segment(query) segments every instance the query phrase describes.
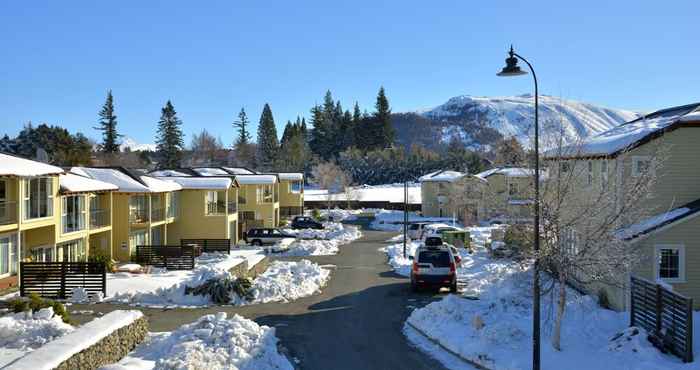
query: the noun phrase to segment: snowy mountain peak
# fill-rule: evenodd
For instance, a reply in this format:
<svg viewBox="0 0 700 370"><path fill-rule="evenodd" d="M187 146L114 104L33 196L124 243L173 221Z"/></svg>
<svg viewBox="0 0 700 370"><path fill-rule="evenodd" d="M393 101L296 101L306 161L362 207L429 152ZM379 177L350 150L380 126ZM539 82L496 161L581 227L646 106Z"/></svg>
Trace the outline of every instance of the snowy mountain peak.
<svg viewBox="0 0 700 370"><path fill-rule="evenodd" d="M447 141L455 135L469 142L469 127L482 126L492 128L505 137L514 137L528 148L533 134L534 112L534 101L532 93L517 96L495 97L481 97L464 95L451 98L445 103L434 108L418 112L422 116L446 124L443 130L443 141ZM539 95L540 126L543 138L557 138L560 131L566 143L601 132L638 117L639 113L623 110L606 108L591 104L544 95Z"/></svg>
<svg viewBox="0 0 700 370"><path fill-rule="evenodd" d="M156 151L156 144L140 144L136 142L133 138L128 137L124 137L120 146L120 150L125 151L128 147L130 151Z"/></svg>

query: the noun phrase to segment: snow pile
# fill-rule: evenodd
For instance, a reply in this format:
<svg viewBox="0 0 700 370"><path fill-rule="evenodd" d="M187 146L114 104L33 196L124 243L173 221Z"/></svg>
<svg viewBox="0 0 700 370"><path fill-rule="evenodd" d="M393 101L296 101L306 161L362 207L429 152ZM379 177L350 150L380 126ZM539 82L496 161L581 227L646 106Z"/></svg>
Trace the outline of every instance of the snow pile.
<svg viewBox="0 0 700 370"><path fill-rule="evenodd" d="M74 327L63 322L61 317L53 314L53 308L45 308L34 313L30 312L22 312L0 317L0 348L11 348L25 351L35 349L47 343L72 331Z"/></svg>
<svg viewBox="0 0 700 370"><path fill-rule="evenodd" d="M281 255L285 256L333 255L338 254L340 245L347 244L363 236L361 232L356 226L347 226L340 223L332 222L324 223L324 230L306 229L297 230L291 229L285 229L284 232L291 235L296 235L297 239L288 245L288 250Z"/></svg>
<svg viewBox="0 0 700 370"><path fill-rule="evenodd" d="M366 210L369 212L374 212L375 218L369 226L370 229L384 231L401 231L403 228L404 212L402 211L380 209L376 210ZM413 212L408 212L408 218L409 222L443 222L451 224L453 223L453 219L448 217L425 217Z"/></svg>
<svg viewBox="0 0 700 370"><path fill-rule="evenodd" d="M406 259L403 255L403 242L396 244L392 244L379 250L386 253L388 258L388 264L391 265L395 272L400 275L408 277L410 274L411 268L413 261L408 258L408 256L413 256L417 247L421 243L414 241L406 243Z"/></svg>
<svg viewBox="0 0 700 370"><path fill-rule="evenodd" d="M236 314L229 319L224 311L213 315L205 315L193 323L184 325L172 332L151 335L150 340L140 345L126 357L116 364L102 368L107 370L176 369L231 369L252 370L293 369L291 363L277 351L278 340L274 328L263 326Z"/></svg>
<svg viewBox="0 0 700 370"><path fill-rule="evenodd" d="M315 294L327 283L330 278L330 271L308 260L304 260L297 262L274 261L265 272L254 280L252 288L252 293L254 298L250 303L263 303L280 301L287 302ZM239 301L238 304L245 303Z"/></svg>
<svg viewBox="0 0 700 370"><path fill-rule="evenodd" d="M334 209L320 209L319 211L322 217L329 219L331 219L335 222L347 221L351 221L355 220L358 214L362 213L362 210L354 210L340 209L336 208Z"/></svg>
<svg viewBox="0 0 700 370"><path fill-rule="evenodd" d="M339 251L339 245L336 241L330 240L295 240L288 245L285 251L282 251L278 256L287 257L315 256L324 255L336 255Z"/></svg>
<svg viewBox="0 0 700 370"><path fill-rule="evenodd" d="M488 239L486 229L472 228L471 233L478 250L472 255L465 255L458 273L468 284L465 296L477 296L478 300L466 299L459 295L451 295L412 312L404 327L404 333L412 343L439 358L435 353L437 347L428 345L419 330L445 347L463 357L493 369L527 369L531 367L532 301L532 272L530 266L523 266L507 259L491 260L482 244ZM551 295L543 296L543 319L542 358L549 368L577 370L601 368L620 369L679 369L692 368L692 364L684 364L676 357L662 354L646 342L645 335L626 328L628 321L627 313L616 312L600 308L595 298L583 295L569 289L567 293L567 304L562 331L562 351L555 351L550 344L554 319L546 314L556 298ZM697 320L700 314L696 313L694 318L696 334L700 329ZM460 368L450 361L444 361L445 367ZM700 346L695 343L695 353L699 353Z"/></svg>

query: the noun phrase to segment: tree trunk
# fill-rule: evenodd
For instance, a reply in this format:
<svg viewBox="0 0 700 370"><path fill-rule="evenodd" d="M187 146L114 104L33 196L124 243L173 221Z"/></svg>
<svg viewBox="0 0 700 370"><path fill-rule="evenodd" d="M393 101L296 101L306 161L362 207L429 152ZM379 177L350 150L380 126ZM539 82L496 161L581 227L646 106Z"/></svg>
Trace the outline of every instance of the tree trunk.
<svg viewBox="0 0 700 370"><path fill-rule="evenodd" d="M559 274L559 294L557 308L557 313L552 338L552 345L557 351L561 351L561 329L566 302L566 280L563 274Z"/></svg>

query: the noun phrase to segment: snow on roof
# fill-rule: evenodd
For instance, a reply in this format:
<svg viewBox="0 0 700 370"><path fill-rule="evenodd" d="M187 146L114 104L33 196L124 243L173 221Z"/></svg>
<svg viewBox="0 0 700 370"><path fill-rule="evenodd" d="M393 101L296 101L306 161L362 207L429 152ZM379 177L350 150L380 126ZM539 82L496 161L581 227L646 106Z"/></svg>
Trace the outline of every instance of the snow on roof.
<svg viewBox="0 0 700 370"><path fill-rule="evenodd" d="M675 222L697 213L700 212L700 198L683 206L652 216L634 224L618 230L615 232L615 236L620 239L629 240L642 236L671 223Z"/></svg>
<svg viewBox="0 0 700 370"><path fill-rule="evenodd" d="M116 185L109 183L74 174L75 173L67 173L59 175L59 181L61 192L68 193L89 192L108 191L117 190L118 188Z"/></svg>
<svg viewBox="0 0 700 370"><path fill-rule="evenodd" d="M72 167L70 172L97 180L113 184L117 186L119 192L138 193L161 192L166 192L180 190L181 186L173 182L161 180L149 176L133 174L128 174L125 170L118 168L103 168L81 167Z"/></svg>
<svg viewBox="0 0 700 370"><path fill-rule="evenodd" d="M173 176L178 177L187 177L192 175L180 171L167 169L165 170L161 170L153 171L149 173L150 176L159 177L169 177Z"/></svg>
<svg viewBox="0 0 700 370"><path fill-rule="evenodd" d="M203 167L201 168L193 168L192 170L202 176L230 176L231 174L225 170L221 168L208 167L208 168Z"/></svg>
<svg viewBox="0 0 700 370"><path fill-rule="evenodd" d="M242 174L255 174L255 172L246 168L242 167L224 167L225 170L237 175Z"/></svg>
<svg viewBox="0 0 700 370"><path fill-rule="evenodd" d="M689 122L700 122L700 103L664 109L644 116L588 138L581 143L562 148L553 149L544 153L545 158L570 158L604 156L613 156L622 151L632 148L641 141L653 135L670 128L678 123Z"/></svg>
<svg viewBox="0 0 700 370"><path fill-rule="evenodd" d="M303 174L301 173L278 173L277 175L278 175L280 180L295 181L295 180L299 181L303 180Z"/></svg>
<svg viewBox="0 0 700 370"><path fill-rule="evenodd" d="M404 191L403 184L392 184L388 185L363 186L351 187L349 191L340 193L330 194L330 200L335 201L347 201L348 195L351 200L363 202L378 202L403 203L404 199ZM305 201L327 201L329 197L328 191L324 189L308 189L304 188L304 197ZM421 188L416 184L408 186L408 204L421 204Z"/></svg>
<svg viewBox="0 0 700 370"><path fill-rule="evenodd" d="M484 171L475 175L475 176L480 178L485 179L490 176L498 174L513 178L516 177L529 177L534 175L534 170L529 168L509 167L498 167L488 170Z"/></svg>
<svg viewBox="0 0 700 370"><path fill-rule="evenodd" d="M161 177L162 180L171 181L178 184L184 189L223 190L227 189L232 186L233 181L231 178L225 177L197 177L185 176L181 177L169 176Z"/></svg>
<svg viewBox="0 0 700 370"><path fill-rule="evenodd" d="M4 368L8 370L19 370L23 369L44 370L54 369L73 356L97 343L119 329L127 326L144 316L142 312L137 310L117 310L106 314L102 317L93 320L79 327L75 330L65 335L47 343L29 353Z"/></svg>
<svg viewBox="0 0 700 370"><path fill-rule="evenodd" d="M467 175L461 172L453 171L440 170L424 175L419 178L419 182L452 182L457 180Z"/></svg>
<svg viewBox="0 0 700 370"><path fill-rule="evenodd" d="M0 176L19 176L23 177L40 176L64 173L62 169L58 167L40 162L27 159L16 156L3 153L0 153Z"/></svg>
<svg viewBox="0 0 700 370"><path fill-rule="evenodd" d="M273 184L277 182L278 177L275 175L236 175L236 180L242 185L266 184Z"/></svg>

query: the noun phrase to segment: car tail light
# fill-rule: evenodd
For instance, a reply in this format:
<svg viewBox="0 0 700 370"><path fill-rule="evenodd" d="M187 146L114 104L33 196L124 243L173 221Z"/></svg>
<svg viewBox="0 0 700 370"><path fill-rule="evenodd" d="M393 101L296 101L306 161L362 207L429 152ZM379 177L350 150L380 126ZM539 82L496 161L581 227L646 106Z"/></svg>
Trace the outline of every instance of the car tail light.
<svg viewBox="0 0 700 370"><path fill-rule="evenodd" d="M417 263L415 261L412 266L412 269L414 274L418 274L419 272L419 268Z"/></svg>
<svg viewBox="0 0 700 370"><path fill-rule="evenodd" d="M456 266L454 262L451 262L450 265L450 274L454 274L456 271Z"/></svg>

